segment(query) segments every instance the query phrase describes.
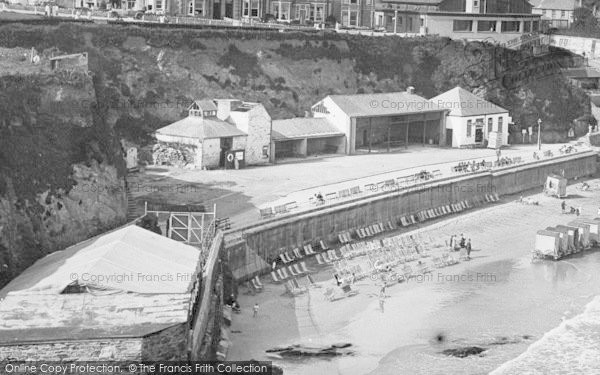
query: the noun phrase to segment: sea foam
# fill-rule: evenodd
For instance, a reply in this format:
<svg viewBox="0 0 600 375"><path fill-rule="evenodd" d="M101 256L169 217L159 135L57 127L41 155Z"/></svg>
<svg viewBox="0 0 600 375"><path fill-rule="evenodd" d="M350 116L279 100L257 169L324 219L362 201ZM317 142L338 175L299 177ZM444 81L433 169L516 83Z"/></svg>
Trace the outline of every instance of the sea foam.
<svg viewBox="0 0 600 375"><path fill-rule="evenodd" d="M563 322L557 327L546 333L541 339L529 346L527 350L516 358L505 363L490 373L490 375L527 374L600 374L600 296L596 296L586 307L583 313Z"/></svg>

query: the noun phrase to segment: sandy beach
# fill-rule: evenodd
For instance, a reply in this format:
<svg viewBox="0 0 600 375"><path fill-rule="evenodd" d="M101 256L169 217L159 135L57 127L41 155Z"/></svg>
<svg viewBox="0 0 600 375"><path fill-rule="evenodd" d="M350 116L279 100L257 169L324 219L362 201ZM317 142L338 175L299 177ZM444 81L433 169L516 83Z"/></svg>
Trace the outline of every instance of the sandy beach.
<svg viewBox="0 0 600 375"><path fill-rule="evenodd" d="M264 292L252 296L241 286L239 299L243 313L234 315L231 330L232 345L227 360L270 359L265 350L275 347L293 344L330 344L344 342L353 343L354 355L331 359L273 360L288 374L486 374L526 351L528 347L564 320L578 315L595 296L600 294L600 252L596 250L585 252L557 262L546 261L532 264L531 257L536 230L570 222L576 215L561 214L560 200L535 193L531 198L539 201L538 207L514 202L519 197L503 197L502 202L438 220L409 232L390 233L385 236L419 232L441 244L453 234L464 234L473 241L472 259L453 266L435 269L427 277L415 278L388 288L382 309L380 305L378 283L368 278L357 282L358 295L334 302L327 301L323 295L324 290L335 286L331 267L319 268L309 261L309 267L319 271L313 275L322 288L309 288L305 294L294 297L285 293L284 285L268 283L266 277L261 278L266 287ZM592 191L581 192L575 185L569 186L567 204L583 208L581 217L596 218L600 186L598 180L591 180ZM481 354L464 358L443 355L441 350L475 345L485 350ZM257 318L252 317L251 306L256 302L261 306ZM363 256L363 270L368 267Z"/></svg>

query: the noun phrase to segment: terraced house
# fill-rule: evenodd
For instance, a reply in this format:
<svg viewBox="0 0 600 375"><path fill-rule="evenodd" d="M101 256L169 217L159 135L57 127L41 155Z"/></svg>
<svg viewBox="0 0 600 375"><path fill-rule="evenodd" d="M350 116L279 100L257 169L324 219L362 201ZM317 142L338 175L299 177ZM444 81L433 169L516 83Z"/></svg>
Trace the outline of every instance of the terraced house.
<svg viewBox="0 0 600 375"><path fill-rule="evenodd" d="M456 39L479 40L487 40L499 42L505 42L527 34L540 32L540 15L532 13L532 5L526 0L378 0L373 15L373 27L382 28L389 32L422 35L437 35Z"/></svg>

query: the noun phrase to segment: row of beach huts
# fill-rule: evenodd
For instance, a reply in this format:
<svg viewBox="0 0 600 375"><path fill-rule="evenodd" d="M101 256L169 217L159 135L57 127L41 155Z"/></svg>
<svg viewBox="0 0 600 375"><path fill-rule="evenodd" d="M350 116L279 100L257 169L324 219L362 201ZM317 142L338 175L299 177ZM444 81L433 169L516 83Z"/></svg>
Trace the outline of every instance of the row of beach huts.
<svg viewBox="0 0 600 375"><path fill-rule="evenodd" d="M549 259L558 260L567 256L597 247L600 242L600 218L589 219L579 218L570 222L566 225L558 225L554 227L549 227L543 230L539 230L536 235L535 248L533 252L533 259Z"/></svg>

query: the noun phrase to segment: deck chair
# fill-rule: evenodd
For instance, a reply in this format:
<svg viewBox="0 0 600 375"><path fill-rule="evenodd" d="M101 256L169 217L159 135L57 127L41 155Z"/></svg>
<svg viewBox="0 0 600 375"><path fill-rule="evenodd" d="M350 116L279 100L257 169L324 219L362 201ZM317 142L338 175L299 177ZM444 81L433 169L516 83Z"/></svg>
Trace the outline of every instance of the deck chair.
<svg viewBox="0 0 600 375"><path fill-rule="evenodd" d="M321 286L317 284L314 279L310 274L308 274L306 275L307 281L307 285L310 286L315 287L319 287Z"/></svg>
<svg viewBox="0 0 600 375"><path fill-rule="evenodd" d="M285 255L289 261L289 262L293 262L296 258L287 251L286 250Z"/></svg>
<svg viewBox="0 0 600 375"><path fill-rule="evenodd" d="M280 281L282 281L286 279L288 277L283 273L282 269L277 269L276 271L278 276L279 276Z"/></svg>
<svg viewBox="0 0 600 375"><path fill-rule="evenodd" d="M255 279L251 279L250 281L253 288L257 291L262 292L263 288L263 287L257 284Z"/></svg>
<svg viewBox="0 0 600 375"><path fill-rule="evenodd" d="M305 273L309 273L313 272L313 271L307 268L306 264L307 263L303 261L299 263L301 271Z"/></svg>
<svg viewBox="0 0 600 375"><path fill-rule="evenodd" d="M299 248L294 248L293 251L294 254L296 259L301 259L303 257L301 253L300 252Z"/></svg>
<svg viewBox="0 0 600 375"><path fill-rule="evenodd" d="M301 270L298 264L295 264L291 266L294 270L295 271L300 275L304 273L305 272Z"/></svg>
<svg viewBox="0 0 600 375"><path fill-rule="evenodd" d="M322 254L318 253L317 253L315 257L319 265L322 265L326 263L323 259L322 256Z"/></svg>
<svg viewBox="0 0 600 375"><path fill-rule="evenodd" d="M357 236L359 239L363 239L365 238L364 234L363 234L361 229L360 228L355 231Z"/></svg>
<svg viewBox="0 0 600 375"><path fill-rule="evenodd" d="M328 254L329 253L325 252L321 254L323 259L325 263L332 263L333 260L329 258Z"/></svg>
<svg viewBox="0 0 600 375"><path fill-rule="evenodd" d="M281 253L283 254L279 254L279 257L285 264L290 263L290 260L287 259L285 253Z"/></svg>
<svg viewBox="0 0 600 375"><path fill-rule="evenodd" d="M445 263L439 257L435 256L436 257L432 257L432 261L435 267L437 268L441 268L445 266Z"/></svg>
<svg viewBox="0 0 600 375"><path fill-rule="evenodd" d="M327 244L322 240L319 240L319 244L322 250L328 250L329 248Z"/></svg>
<svg viewBox="0 0 600 375"><path fill-rule="evenodd" d="M470 200L465 200L465 203L468 209L472 209L473 207L469 201Z"/></svg>
<svg viewBox="0 0 600 375"><path fill-rule="evenodd" d="M494 193L493 195L496 202L500 201L500 195L499 197L498 193Z"/></svg>
<svg viewBox="0 0 600 375"><path fill-rule="evenodd" d="M402 272L406 279L410 278L410 277L413 273L412 267L409 265L407 264L406 263L402 269Z"/></svg>
<svg viewBox="0 0 600 375"><path fill-rule="evenodd" d="M290 266L286 268L290 271L290 273L293 275L291 276L296 276L300 274L298 273L294 270L292 266Z"/></svg>
<svg viewBox="0 0 600 375"><path fill-rule="evenodd" d="M485 194L485 200L487 203L491 203L491 200L488 194Z"/></svg>
<svg viewBox="0 0 600 375"><path fill-rule="evenodd" d="M346 243L345 239L343 235L344 234L338 234L338 236L339 242L343 244Z"/></svg>
<svg viewBox="0 0 600 375"><path fill-rule="evenodd" d="M259 276L258 278L258 276L257 274L254 278L254 282L261 288L265 286L261 283Z"/></svg>
<svg viewBox="0 0 600 375"><path fill-rule="evenodd" d="M359 186L355 186L355 187L350 188L350 193L353 195L362 193L361 192L360 188Z"/></svg>
<svg viewBox="0 0 600 375"><path fill-rule="evenodd" d="M393 221L387 221L386 224L387 229L391 231L395 230L395 228L392 222Z"/></svg>
<svg viewBox="0 0 600 375"><path fill-rule="evenodd" d="M280 269L283 276L282 280L283 279L288 279L290 277L285 267L283 267Z"/></svg>
<svg viewBox="0 0 600 375"><path fill-rule="evenodd" d="M365 227L363 230L366 235L365 237L369 237L373 236L373 234L370 229L369 227Z"/></svg>
<svg viewBox="0 0 600 375"><path fill-rule="evenodd" d="M335 254L335 250L332 249L332 250L327 251L327 254L330 259L334 260L338 260L339 258L338 259L336 252Z"/></svg>
<svg viewBox="0 0 600 375"><path fill-rule="evenodd" d="M421 274L431 273L433 271L424 263L419 263L417 266L417 271Z"/></svg>
<svg viewBox="0 0 600 375"><path fill-rule="evenodd" d="M272 270L271 275L272 281L275 283L279 283L281 281L277 276L277 274L273 271Z"/></svg>
<svg viewBox="0 0 600 375"><path fill-rule="evenodd" d="M311 244L308 244L303 246L304 252L305 252L307 256L315 253L312 248Z"/></svg>
<svg viewBox="0 0 600 375"><path fill-rule="evenodd" d="M296 289L297 290L302 290L303 288L299 283L297 279L293 278L295 279L290 280L292 281L292 283Z"/></svg>

